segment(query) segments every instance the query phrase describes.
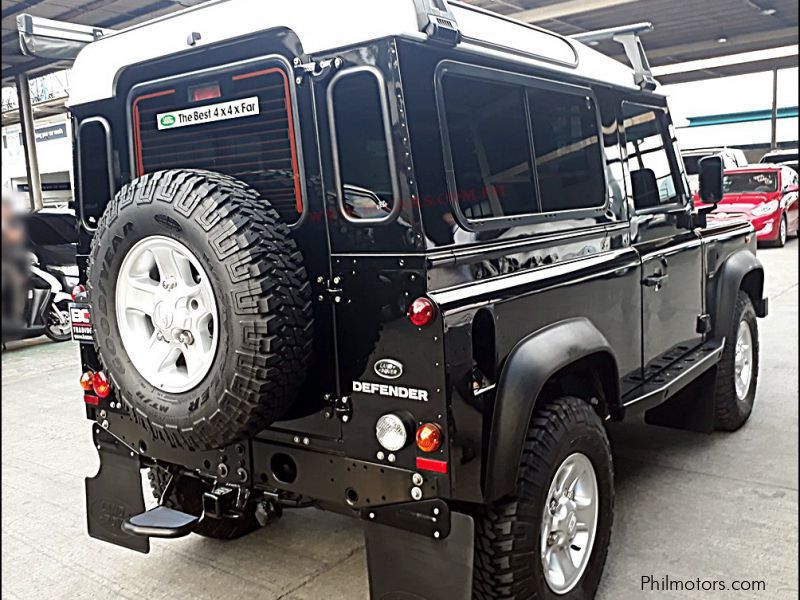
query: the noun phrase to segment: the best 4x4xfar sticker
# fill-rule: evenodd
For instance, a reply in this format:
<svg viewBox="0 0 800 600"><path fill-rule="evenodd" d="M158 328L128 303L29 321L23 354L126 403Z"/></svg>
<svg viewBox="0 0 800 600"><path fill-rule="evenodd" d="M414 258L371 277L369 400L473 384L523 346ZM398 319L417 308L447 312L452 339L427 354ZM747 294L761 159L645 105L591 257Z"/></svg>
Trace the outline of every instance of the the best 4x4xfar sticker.
<svg viewBox="0 0 800 600"><path fill-rule="evenodd" d="M258 96L248 98L187 109L157 114L156 118L158 130L172 129L212 122L258 115L260 111Z"/></svg>

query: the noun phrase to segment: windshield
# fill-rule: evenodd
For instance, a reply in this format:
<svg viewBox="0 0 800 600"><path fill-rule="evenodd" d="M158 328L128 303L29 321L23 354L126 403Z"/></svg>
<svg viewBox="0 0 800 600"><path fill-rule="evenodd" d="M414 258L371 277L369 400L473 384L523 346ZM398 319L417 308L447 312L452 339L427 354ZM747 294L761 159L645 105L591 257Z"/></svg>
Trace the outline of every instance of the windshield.
<svg viewBox="0 0 800 600"><path fill-rule="evenodd" d="M767 193L777 191L777 172L749 172L745 173L725 174L723 181L723 191L725 194L758 193Z"/></svg>

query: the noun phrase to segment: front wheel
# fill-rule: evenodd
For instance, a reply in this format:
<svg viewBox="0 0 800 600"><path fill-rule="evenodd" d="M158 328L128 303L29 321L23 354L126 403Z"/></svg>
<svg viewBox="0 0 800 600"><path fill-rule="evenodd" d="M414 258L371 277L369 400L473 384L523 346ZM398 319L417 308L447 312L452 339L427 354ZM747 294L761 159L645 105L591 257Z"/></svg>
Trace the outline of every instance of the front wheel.
<svg viewBox="0 0 800 600"><path fill-rule="evenodd" d="M753 408L757 385L759 362L759 346L758 329L755 312L749 297L745 292L739 290L730 329L727 333L724 350L718 368L715 387L715 429L726 431L734 431L740 428L749 418Z"/></svg>
<svg viewBox="0 0 800 600"><path fill-rule="evenodd" d="M483 508L476 519L476 540L473 597L477 600L542 600L592 598L597 590L607 555L613 519L613 468L609 442L601 419L587 402L576 397L564 396L543 405L535 414L527 434L515 492L507 498Z"/></svg>
<svg viewBox="0 0 800 600"><path fill-rule="evenodd" d="M776 247L784 247L787 241L788 237L788 224L786 215L783 215L780 222L779 231L778 237L775 243Z"/></svg>
<svg viewBox="0 0 800 600"><path fill-rule="evenodd" d="M50 339L56 342L61 342L68 341L71 337L71 326L69 316L67 300L64 300L57 304L52 304L50 308L50 313L48 317L48 324L44 331L45 335Z"/></svg>

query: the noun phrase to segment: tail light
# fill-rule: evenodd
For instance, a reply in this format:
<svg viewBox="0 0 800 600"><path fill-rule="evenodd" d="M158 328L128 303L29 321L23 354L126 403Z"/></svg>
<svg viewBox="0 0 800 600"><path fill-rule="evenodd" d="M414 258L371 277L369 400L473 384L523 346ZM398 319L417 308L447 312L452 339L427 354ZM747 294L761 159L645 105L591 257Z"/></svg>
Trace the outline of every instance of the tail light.
<svg viewBox="0 0 800 600"><path fill-rule="evenodd" d="M110 393L111 387L107 377L103 372L96 372L93 377L93 388L95 393L98 397L103 398L107 397Z"/></svg>
<svg viewBox="0 0 800 600"><path fill-rule="evenodd" d="M92 391L94 384L94 378L95 374L91 371L86 371L81 375L80 380L80 384L84 391Z"/></svg>
<svg viewBox="0 0 800 600"><path fill-rule="evenodd" d="M385 449L391 452L396 452L406 446L410 432L401 416L391 413L382 416L376 423L376 437L380 445Z"/></svg>
<svg viewBox="0 0 800 600"><path fill-rule="evenodd" d="M87 291L85 286L81 284L74 286L71 292L71 296L73 301L85 300Z"/></svg>
<svg viewBox="0 0 800 600"><path fill-rule="evenodd" d="M432 423L426 423L417 428L416 439L417 447L422 451L426 453L433 453L441 447L443 436L443 432L439 425Z"/></svg>
<svg viewBox="0 0 800 600"><path fill-rule="evenodd" d="M424 297L417 298L409 307L408 312L409 321L416 326L422 327L430 323L435 318L436 312L435 306L432 301Z"/></svg>

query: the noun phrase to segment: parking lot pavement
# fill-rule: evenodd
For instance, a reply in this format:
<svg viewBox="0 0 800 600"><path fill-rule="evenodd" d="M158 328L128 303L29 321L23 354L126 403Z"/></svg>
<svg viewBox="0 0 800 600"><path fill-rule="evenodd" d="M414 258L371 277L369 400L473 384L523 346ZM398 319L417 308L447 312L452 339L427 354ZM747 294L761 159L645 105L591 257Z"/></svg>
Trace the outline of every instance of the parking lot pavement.
<svg viewBox="0 0 800 600"><path fill-rule="evenodd" d="M224 543L193 536L173 541L155 541L150 555L142 555L90 539L85 532L83 478L96 472L98 464L77 383L79 369L77 351L73 344L30 343L12 344L2 357L2 552L3 599L91 598L160 599L253 597L268 600L352 600L368 597L363 542L358 521L309 509L290 511L278 522L240 541ZM748 426L734 434L701 435L642 425L612 425L611 432L615 452L617 487L615 529L599 597L605 600L653 598L797 598L798 412L798 242L793 240L786 248L759 252L766 268L770 316L760 322L762 359L756 407ZM765 580L765 593L641 593L640 580L644 576L695 580Z"/></svg>

